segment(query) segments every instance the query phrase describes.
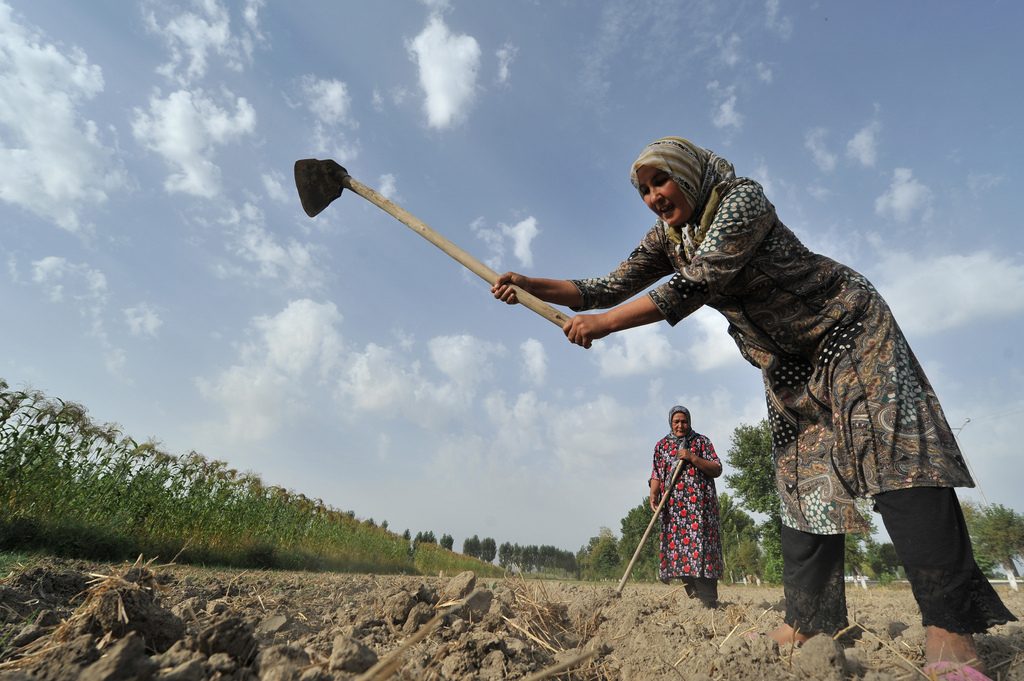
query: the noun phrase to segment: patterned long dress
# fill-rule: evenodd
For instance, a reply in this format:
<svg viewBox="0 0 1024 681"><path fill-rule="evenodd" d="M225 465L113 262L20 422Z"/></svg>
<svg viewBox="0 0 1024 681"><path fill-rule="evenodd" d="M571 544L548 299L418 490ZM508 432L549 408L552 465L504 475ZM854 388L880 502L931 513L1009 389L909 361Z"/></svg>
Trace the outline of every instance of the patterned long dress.
<svg viewBox="0 0 1024 681"><path fill-rule="evenodd" d="M663 582L673 578L721 578L723 569L718 500L714 480L689 463L685 463L662 509L661 526L661 542L659 576ZM720 463L711 441L700 433L692 433L684 439L670 434L656 444L653 457L652 476L660 481L664 490L668 486L679 449L688 441L690 450L698 456L709 461Z"/></svg>
<svg viewBox="0 0 1024 681"><path fill-rule="evenodd" d="M783 522L789 527L816 534L836 534L868 530L868 524L855 508L854 497L918 486L950 487L974 485L935 394L883 298L863 276L848 267L808 250L777 216L758 183L743 177L720 184L722 197L704 239L693 240L694 224L685 225L682 239L659 219L630 256L606 277L574 280L583 300L580 310L612 307L668 275L674 276L648 293L671 326L704 305L717 309L729 321L729 332L744 357L762 371L773 438L773 454Z"/></svg>

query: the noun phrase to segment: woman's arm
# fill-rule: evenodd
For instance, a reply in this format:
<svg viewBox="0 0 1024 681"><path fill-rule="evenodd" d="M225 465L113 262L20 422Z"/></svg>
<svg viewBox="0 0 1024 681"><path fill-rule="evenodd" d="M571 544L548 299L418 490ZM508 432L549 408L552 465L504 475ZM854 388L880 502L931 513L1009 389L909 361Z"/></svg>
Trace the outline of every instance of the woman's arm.
<svg viewBox="0 0 1024 681"><path fill-rule="evenodd" d="M569 320L562 329L569 341L585 348L591 348L592 341L605 337L611 333L652 323L664 320L663 314L654 303L650 296L645 295L613 308L603 313L578 315Z"/></svg>
<svg viewBox="0 0 1024 681"><path fill-rule="evenodd" d="M642 296L599 314L574 316L563 327L563 331L570 342L589 349L593 341L605 337L611 333L663 320L664 316L649 296ZM512 305L519 302L512 284L547 302L576 307L583 301L578 288L571 281L529 277L513 272L506 272L498 277L491 289L495 298Z"/></svg>

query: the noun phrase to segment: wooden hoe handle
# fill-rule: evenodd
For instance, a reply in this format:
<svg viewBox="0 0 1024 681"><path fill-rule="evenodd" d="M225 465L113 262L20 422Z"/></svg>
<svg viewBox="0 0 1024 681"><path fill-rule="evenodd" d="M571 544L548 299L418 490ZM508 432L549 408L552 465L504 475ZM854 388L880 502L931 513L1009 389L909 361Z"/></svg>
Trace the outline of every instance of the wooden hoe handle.
<svg viewBox="0 0 1024 681"><path fill-rule="evenodd" d="M354 179L346 174L342 185L374 204L413 230L471 271L492 285L497 281L498 274L410 213L371 188ZM519 303L561 328L569 321L569 317L538 298L518 287L514 286Z"/></svg>

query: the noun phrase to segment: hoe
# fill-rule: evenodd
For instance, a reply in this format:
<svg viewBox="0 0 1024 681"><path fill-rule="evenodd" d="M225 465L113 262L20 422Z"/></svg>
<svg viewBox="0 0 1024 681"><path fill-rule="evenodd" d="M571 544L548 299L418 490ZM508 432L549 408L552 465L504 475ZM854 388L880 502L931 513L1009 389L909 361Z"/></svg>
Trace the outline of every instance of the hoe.
<svg viewBox="0 0 1024 681"><path fill-rule="evenodd" d="M303 159L295 162L294 169L295 182L303 209L310 218L315 217L340 195L346 188L374 204L423 237L478 276L493 285L497 279L498 274L399 206L372 189L352 178L346 169L333 160ZM518 302L561 328L569 319L566 315L518 287L515 287Z"/></svg>

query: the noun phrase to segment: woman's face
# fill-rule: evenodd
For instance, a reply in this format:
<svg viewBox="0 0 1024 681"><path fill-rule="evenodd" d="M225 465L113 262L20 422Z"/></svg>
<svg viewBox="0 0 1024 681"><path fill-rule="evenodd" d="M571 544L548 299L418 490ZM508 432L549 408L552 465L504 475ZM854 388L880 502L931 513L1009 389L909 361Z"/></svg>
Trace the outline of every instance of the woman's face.
<svg viewBox="0 0 1024 681"><path fill-rule="evenodd" d="M689 432L689 421L687 415L683 412L677 412L673 414L671 421L671 428L674 435L678 437L683 437Z"/></svg>
<svg viewBox="0 0 1024 681"><path fill-rule="evenodd" d="M646 205L660 218L669 225L675 227L683 226L689 219L693 209L689 204L686 196L668 173L663 170L649 166L639 166L636 172L639 190Z"/></svg>

